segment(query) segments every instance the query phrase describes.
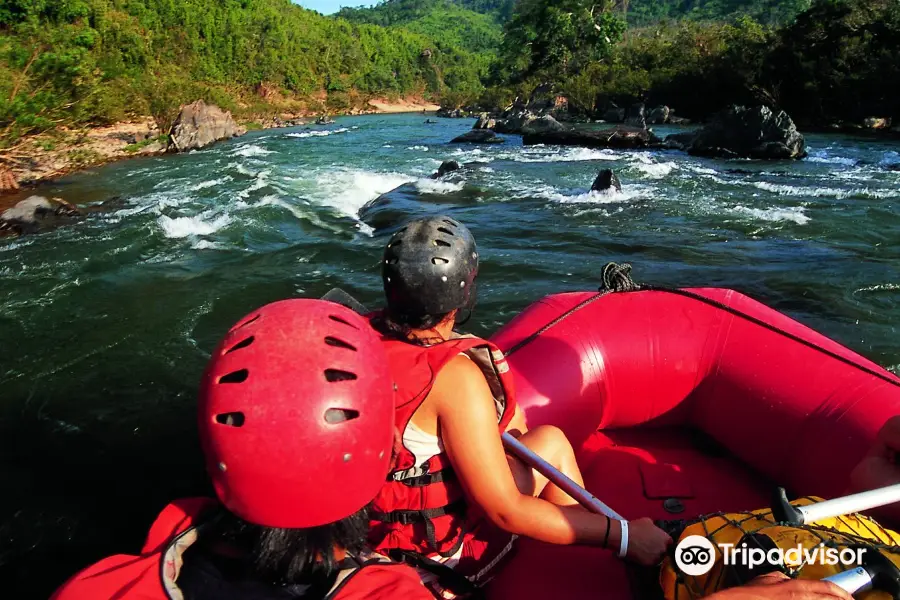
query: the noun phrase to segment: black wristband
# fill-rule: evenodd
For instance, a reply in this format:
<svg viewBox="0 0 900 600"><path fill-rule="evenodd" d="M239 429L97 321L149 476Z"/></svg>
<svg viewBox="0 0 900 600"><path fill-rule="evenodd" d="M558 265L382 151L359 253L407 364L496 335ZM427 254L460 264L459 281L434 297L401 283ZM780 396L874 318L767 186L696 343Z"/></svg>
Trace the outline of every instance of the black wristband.
<svg viewBox="0 0 900 600"><path fill-rule="evenodd" d="M611 525L611 520L609 516L606 516L607 520L607 529L602 545L603 548L607 548L607 545L610 533Z"/></svg>

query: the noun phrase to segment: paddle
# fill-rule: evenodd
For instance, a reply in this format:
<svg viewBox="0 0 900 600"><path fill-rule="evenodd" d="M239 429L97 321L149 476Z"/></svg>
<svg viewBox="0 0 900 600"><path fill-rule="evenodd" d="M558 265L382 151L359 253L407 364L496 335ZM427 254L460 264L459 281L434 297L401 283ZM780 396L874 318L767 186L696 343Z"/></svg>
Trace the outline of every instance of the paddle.
<svg viewBox="0 0 900 600"><path fill-rule="evenodd" d="M550 481L588 510L596 514L601 514L613 519L623 521L624 518L574 481L519 441L508 432L504 432L501 437L504 446L508 452L528 465L546 477Z"/></svg>
<svg viewBox="0 0 900 600"><path fill-rule="evenodd" d="M776 521L798 526L848 514L865 511L874 508L900 502L900 484L888 486L829 500L820 501L814 504L799 507L791 505L783 488L777 488L773 503L773 516Z"/></svg>

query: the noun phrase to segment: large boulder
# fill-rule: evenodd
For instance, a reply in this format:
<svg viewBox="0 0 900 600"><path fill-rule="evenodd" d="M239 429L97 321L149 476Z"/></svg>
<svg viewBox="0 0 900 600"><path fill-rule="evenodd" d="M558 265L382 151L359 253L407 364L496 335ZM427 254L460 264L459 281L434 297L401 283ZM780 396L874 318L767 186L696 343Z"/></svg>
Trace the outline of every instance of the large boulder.
<svg viewBox="0 0 900 600"><path fill-rule="evenodd" d="M492 144L502 143L506 140L497 136L493 131L487 130L478 130L474 129L453 139L450 143Z"/></svg>
<svg viewBox="0 0 900 600"><path fill-rule="evenodd" d="M806 156L804 136L798 132L792 119L783 111L776 113L764 105L751 108L740 106L733 106L719 114L707 125L698 131L687 149L691 155L729 158L734 157L761 159L799 159Z"/></svg>
<svg viewBox="0 0 900 600"><path fill-rule="evenodd" d="M609 168L600 170L591 188L592 191L598 191L602 192L610 189L614 189L620 192L622 188L618 176Z"/></svg>
<svg viewBox="0 0 900 600"><path fill-rule="evenodd" d="M697 131L688 131L675 134L668 135L662 144L664 148L679 150L687 150L693 142L697 135Z"/></svg>
<svg viewBox="0 0 900 600"><path fill-rule="evenodd" d="M242 135L247 131L235 122L230 112L222 110L218 106L207 104L201 99L191 104L184 106L172 127L169 137L169 150L179 152L203 148L217 141Z"/></svg>
<svg viewBox="0 0 900 600"><path fill-rule="evenodd" d="M513 134L522 134L525 127L533 121L538 118L535 114L526 110L510 115L507 119L497 121L493 130L498 133Z"/></svg>
<svg viewBox="0 0 900 600"><path fill-rule="evenodd" d="M646 119L646 124L666 124L669 120L672 111L668 106L662 105L651 110Z"/></svg>
<svg viewBox="0 0 900 600"><path fill-rule="evenodd" d="M492 118L488 113L481 113L478 119L472 129L494 129L496 125L496 119Z"/></svg>
<svg viewBox="0 0 900 600"><path fill-rule="evenodd" d="M457 161L453 160L447 160L442 163L438 169L438 171L430 176L431 179L438 179L452 172L459 170L461 167Z"/></svg>
<svg viewBox="0 0 900 600"><path fill-rule="evenodd" d="M647 125L645 117L645 105L642 103L636 103L630 107L628 115L625 120L625 125L631 127L646 129Z"/></svg>
<svg viewBox="0 0 900 600"><path fill-rule="evenodd" d="M546 133L556 131L562 131L567 128L561 124L553 117L549 115L544 115L544 116L531 120L524 125L521 130L523 134Z"/></svg>
<svg viewBox="0 0 900 600"><path fill-rule="evenodd" d="M523 145L535 145L539 144L580 146L595 148L645 148L659 141L650 130L619 126L611 129L601 130L590 130L574 128L561 131L525 134L523 138Z"/></svg>
<svg viewBox="0 0 900 600"><path fill-rule="evenodd" d="M35 195L19 202L14 206L0 213L0 231L8 231L19 234L34 233L49 225L56 224L63 217L78 216L79 212L75 207L59 198L48 199L44 197Z"/></svg>
<svg viewBox="0 0 900 600"><path fill-rule="evenodd" d="M612 123L620 123L624 122L626 115L625 109L616 106L612 106L602 115L601 120Z"/></svg>

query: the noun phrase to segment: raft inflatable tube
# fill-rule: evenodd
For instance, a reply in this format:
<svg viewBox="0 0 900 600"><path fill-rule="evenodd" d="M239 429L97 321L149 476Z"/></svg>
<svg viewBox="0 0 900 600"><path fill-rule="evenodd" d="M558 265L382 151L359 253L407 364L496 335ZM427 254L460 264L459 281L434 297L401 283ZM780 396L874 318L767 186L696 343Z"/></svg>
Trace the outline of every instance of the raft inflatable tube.
<svg viewBox="0 0 900 600"><path fill-rule="evenodd" d="M867 451L884 421L900 412L900 379L876 364L786 316L730 289L700 289L565 293L549 296L531 305L491 338L506 353L520 403L531 427L546 423L562 428L576 449L587 489L626 518L691 519L719 511L734 512L768 508L774 487L783 485L791 497L813 495L827 498L845 494L850 472ZM489 587L490 600L521 598L620 599L643 597L633 570L607 550L582 546L562 547L521 539L517 554Z"/></svg>

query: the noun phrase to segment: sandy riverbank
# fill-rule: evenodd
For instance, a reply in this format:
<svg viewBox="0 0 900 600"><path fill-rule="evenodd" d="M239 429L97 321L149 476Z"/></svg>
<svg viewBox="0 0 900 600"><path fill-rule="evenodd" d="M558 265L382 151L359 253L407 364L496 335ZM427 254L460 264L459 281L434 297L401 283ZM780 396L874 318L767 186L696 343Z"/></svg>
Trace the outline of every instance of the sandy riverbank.
<svg viewBox="0 0 900 600"><path fill-rule="evenodd" d="M0 154L0 211L31 194L36 186L82 169L136 156L157 155L167 151L164 142L151 118L145 117L108 126L76 130L61 129L21 141L14 151ZM434 112L440 106L418 99L389 100L382 98L368 100L365 109L357 108L335 116L366 114L384 114ZM313 125L317 113L281 115L283 121ZM276 127L276 120L271 117L267 119L246 118L237 120L242 124L265 128ZM13 181L18 189L11 186Z"/></svg>

